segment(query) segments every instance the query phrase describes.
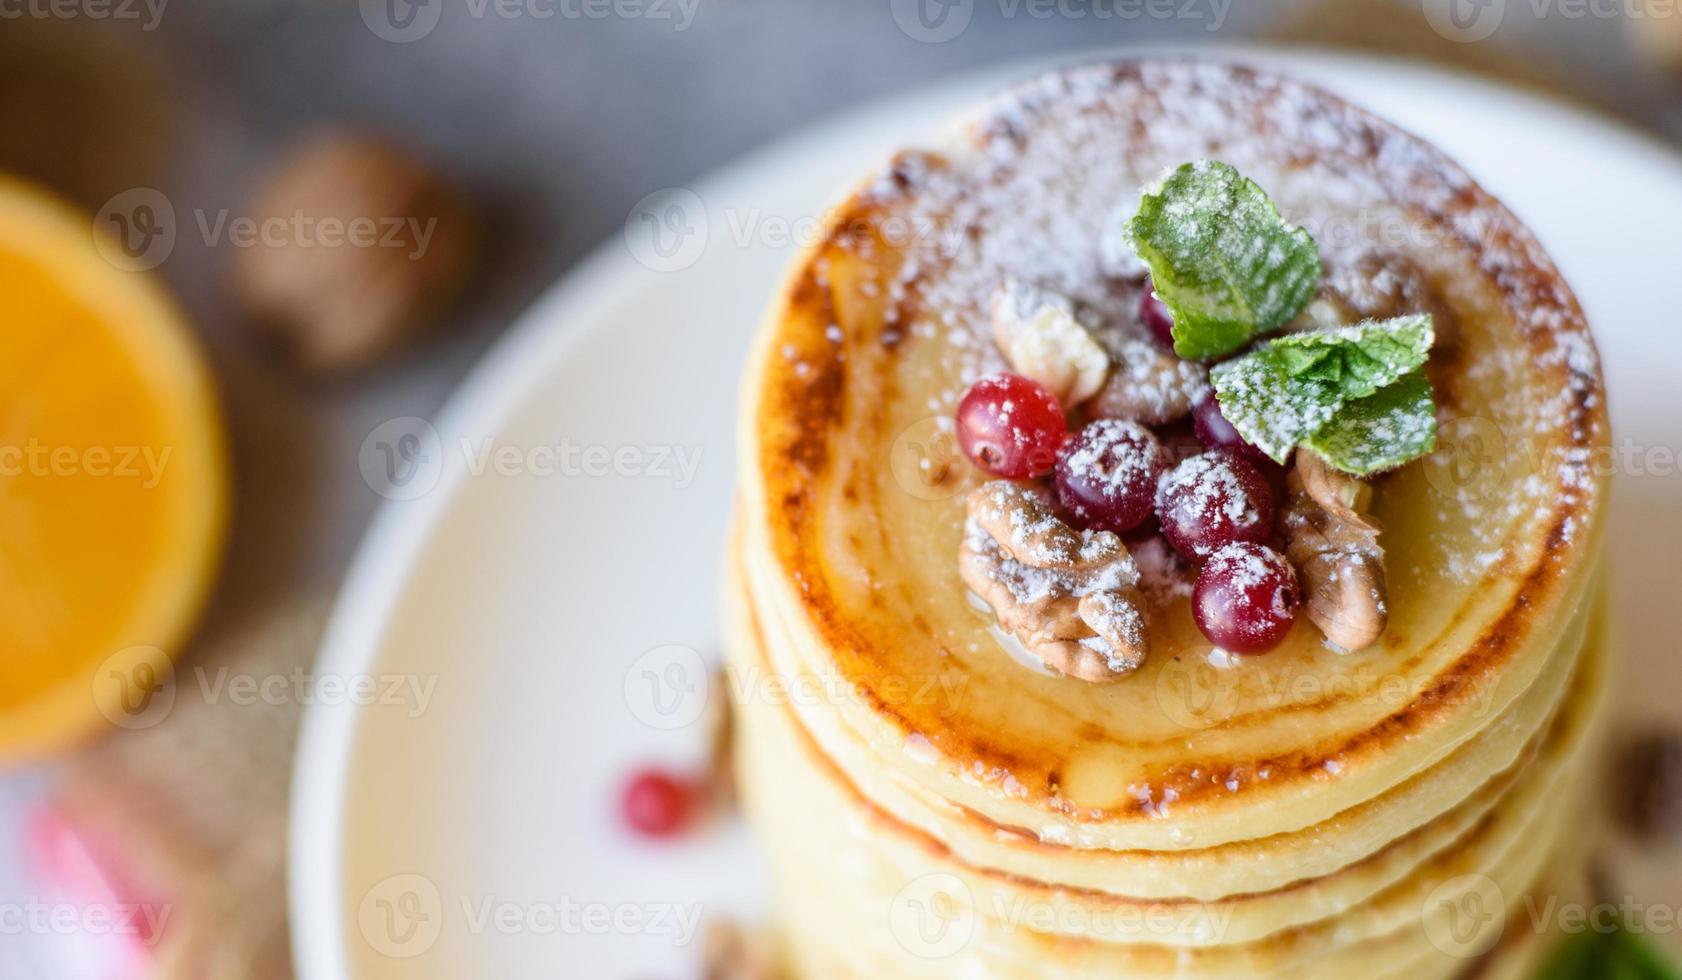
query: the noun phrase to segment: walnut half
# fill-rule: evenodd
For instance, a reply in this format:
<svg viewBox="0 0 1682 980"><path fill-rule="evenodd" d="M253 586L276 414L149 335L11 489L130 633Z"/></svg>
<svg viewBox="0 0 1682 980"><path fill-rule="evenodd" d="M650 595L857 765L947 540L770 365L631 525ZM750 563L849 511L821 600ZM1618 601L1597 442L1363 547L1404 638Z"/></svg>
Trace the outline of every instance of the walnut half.
<svg viewBox="0 0 1682 980"><path fill-rule="evenodd" d="M1001 625L1050 668L1092 683L1114 680L1142 666L1148 650L1148 626L1143 599L1138 590L1139 572L1120 539L1111 532L1075 531L1056 517L1040 494L1008 481L993 481L973 491L968 498L968 517L959 561L963 582L989 604Z"/></svg>
<svg viewBox="0 0 1682 980"><path fill-rule="evenodd" d="M1377 542L1379 527L1364 513L1372 495L1369 486L1332 468L1320 456L1300 448L1287 479L1287 499L1283 517L1288 556L1303 580L1307 599L1305 612L1331 643L1350 651L1362 649L1377 641L1387 625L1387 595L1382 548Z"/></svg>
<svg viewBox="0 0 1682 980"><path fill-rule="evenodd" d="M358 135L330 135L285 158L248 207L263 236L249 248L235 249L233 278L240 300L258 329L297 367L324 375L362 368L414 337L455 300L470 274L477 240L477 219L454 187L417 158L381 141Z"/></svg>
<svg viewBox="0 0 1682 980"><path fill-rule="evenodd" d="M1088 406L1095 417L1128 419L1150 426L1166 425L1188 415L1195 401L1208 389L1207 370L1199 364L1181 359L1153 342L1131 338L1114 342L1111 351L1116 366Z"/></svg>

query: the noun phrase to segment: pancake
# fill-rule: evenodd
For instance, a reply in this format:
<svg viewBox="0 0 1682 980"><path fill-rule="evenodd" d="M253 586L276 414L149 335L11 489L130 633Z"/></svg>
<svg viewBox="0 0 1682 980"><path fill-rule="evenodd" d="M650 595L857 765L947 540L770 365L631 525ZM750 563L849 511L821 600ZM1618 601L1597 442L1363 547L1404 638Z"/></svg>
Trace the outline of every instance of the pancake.
<svg viewBox="0 0 1682 980"><path fill-rule="evenodd" d="M1610 443L1598 359L1581 309L1542 248L1510 212L1433 147L1315 88L1239 66L1191 60L1135 60L1070 67L1024 83L981 106L931 149L901 152L830 211L820 240L794 264L755 343L743 381L737 518L725 571L729 656L743 719L737 751L749 816L776 860L783 934L797 976L1058 976L1455 975L1472 965L1432 941L1432 895L1468 874L1492 882L1510 906L1538 887L1565 829L1551 814L1577 793L1604 672L1598 572L1608 486L1594 464ZM1202 637L1177 579L1147 583L1149 654L1136 671L1096 684L1048 671L1006 634L958 574L967 494L988 479L949 447L957 401L978 378L1007 368L992 338L987 304L1006 282L1024 281L1060 294L1121 341L1140 334L1141 277L1113 242L1144 187L1166 170L1199 158L1223 160L1264 188L1286 218L1314 233L1329 282L1351 283L1412 269L1408 295L1436 313L1439 339L1428 365L1444 436L1436 454L1375 478L1372 517L1383 530L1388 622L1378 643L1352 654L1331 646L1305 616L1271 653L1233 660ZM970 933L954 950L906 927L906 907L958 916Z"/></svg>
<svg viewBox="0 0 1682 980"><path fill-rule="evenodd" d="M1046 898L1057 893L1076 895L1092 910L1226 901L1229 920L1220 938L1229 942L1244 929L1260 933L1333 915L1396 882L1425 859L1451 848L1504 801L1522 796L1533 800L1561 777L1565 762L1535 763L1540 754L1574 760L1583 742L1602 687L1602 664L1583 649L1603 631L1598 618L1571 636L1572 650L1550 663L1550 675L1486 735L1401 788L1302 831L1193 851L1093 851L1052 844L987 823L972 812L913 797L871 776L868 746L841 745L839 754L805 727L804 697L778 697L768 706L781 716L765 741L803 749L806 757L744 778L783 782L774 772L820 770L883 821L946 852L956 868L976 876L975 892L999 883ZM726 568L729 647L738 690L764 690L771 678L782 691L816 691L812 681L782 673L773 662L739 569ZM1158 941L1197 945L1217 938L1194 930ZM761 709L764 698L745 698L739 707L745 717ZM1543 707L1567 699L1557 712ZM1506 765L1489 765L1494 757L1508 760Z"/></svg>
<svg viewBox="0 0 1682 980"><path fill-rule="evenodd" d="M1059 976L1261 976L1287 973L1333 977L1351 976L1366 963L1407 963L1395 975L1451 976L1468 966L1466 960L1436 948L1418 917L1438 888L1466 874L1484 875L1495 893L1519 899L1552 864L1547 857L1574 828L1558 813L1580 790L1579 762L1602 696L1604 645L1596 642L1588 652L1567 707L1517 784L1456 831L1449 845L1413 866L1397 857L1403 874L1352 905L1318 903L1308 896L1328 883L1306 882L1271 896L1241 896L1229 901L1095 902L1091 894L1012 876L978 874L933 838L899 823L857 793L796 729L794 712L763 697L742 701L738 767L745 805L770 853L778 884L777 907L797 935L802 976L954 976L1044 976L1045 964L1056 963ZM960 903L950 925L968 936L957 949L938 939L921 940L892 918L936 885ZM732 670L746 669L741 656L752 644L732 642ZM1041 916L1058 922L1055 936L1033 927Z"/></svg>
<svg viewBox="0 0 1682 980"><path fill-rule="evenodd" d="M1017 873L1046 876L1067 886L1145 897L1210 899L1238 893L1272 891L1298 880L1318 877L1365 857L1461 803L1492 776L1516 768L1526 750L1546 727L1566 689L1590 623L1586 617L1568 627L1542 678L1480 732L1445 759L1382 796L1360 802L1322 822L1302 829L1205 848L1156 851L1083 849L1015 827L994 823L977 811L939 797L877 764L878 753L843 724L826 700L792 698L789 708L828 758L872 800L898 818L917 825L976 862ZM751 590L741 569L726 569L734 622L753 624L733 631L748 634L728 646L765 650L762 675L777 677L785 689L813 692L838 690L832 682L812 676L798 662L778 656L781 645L761 638L781 628L781 620L767 612L741 611ZM925 693L940 698L938 686Z"/></svg>
<svg viewBox="0 0 1682 980"><path fill-rule="evenodd" d="M847 822L881 828L868 836L890 835L929 852L930 864L917 875L946 874L963 883L965 893L983 907L1008 908L1014 903L1079 901L1083 918L1153 928L1145 937L1119 929L1103 937L1109 941L1145 940L1168 946L1202 946L1246 942L1344 913L1396 887L1429 862L1451 860L1492 866L1553 817L1553 806L1587 742L1604 689L1604 625L1596 621L1583 654L1557 658L1570 669L1569 697L1557 715L1542 714L1543 729L1508 770L1498 773L1445 815L1408 828L1373 852L1313 876L1294 877L1278 887L1209 894L1209 882L1260 868L1300 868L1302 856L1347 853L1346 837L1370 841L1376 801L1301 833L1194 852L1096 852L1040 846L1015 855L1008 867L981 863L1002 853L1000 848L959 851L951 825L917 825L900 818L880 796L863 792L803 728L792 698L746 698L739 701L745 751L739 771L750 806L768 835L793 825L805 836L810 828L794 816L803 812L848 813ZM811 689L778 674L767 658L755 615L737 574L728 601L731 662L738 690L763 690L766 678L778 677L789 691ZM1187 860L1179 878L1204 893L1129 894L1125 885L1139 878L1139 865ZM1070 876L1096 872L1102 884L1081 887ZM1420 777L1420 783L1443 783L1453 774L1434 770ZM1357 928L1348 918L1339 925L1344 940ZM1390 899L1405 910L1420 897L1414 893L1409 900ZM1394 920L1372 917L1375 928L1395 925ZM1021 845L1023 841L1005 835L994 842Z"/></svg>

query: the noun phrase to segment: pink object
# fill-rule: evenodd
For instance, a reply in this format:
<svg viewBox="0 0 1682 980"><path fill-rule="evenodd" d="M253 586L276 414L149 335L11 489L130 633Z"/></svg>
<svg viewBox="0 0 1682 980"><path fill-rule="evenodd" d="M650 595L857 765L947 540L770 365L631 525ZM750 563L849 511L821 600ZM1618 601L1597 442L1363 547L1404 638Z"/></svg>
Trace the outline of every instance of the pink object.
<svg viewBox="0 0 1682 980"><path fill-rule="evenodd" d="M985 376L972 387L957 406L956 420L959 445L972 462L991 475L1014 479L1037 477L1051 470L1068 433L1064 413L1055 397L1040 384L1022 376L1007 373Z"/></svg>
<svg viewBox="0 0 1682 980"><path fill-rule="evenodd" d="M1059 502L1074 515L1080 527L1122 533L1132 531L1149 521L1155 512L1155 493L1158 482L1168 464L1168 457L1155 436L1139 423L1120 419L1100 419L1087 425L1062 449L1056 468L1056 485Z"/></svg>
<svg viewBox="0 0 1682 980"><path fill-rule="evenodd" d="M1155 295L1154 291L1148 289L1142 294L1139 311L1140 318L1157 342L1171 351L1174 347L1173 327L1174 323L1172 315L1163 301Z"/></svg>
<svg viewBox="0 0 1682 980"><path fill-rule="evenodd" d="M1205 561L1219 548L1236 542L1267 543L1272 535L1276 511L1274 492L1266 476L1248 455L1232 451L1212 451L1183 461L1165 476L1157 488L1156 510L1164 535L1182 555L1197 561Z"/></svg>
<svg viewBox="0 0 1682 980"><path fill-rule="evenodd" d="M1225 417L1213 390L1208 390L1193 404L1193 417L1196 434L1203 444L1213 450L1233 450L1248 453L1261 458L1267 458L1260 449L1249 443Z"/></svg>
<svg viewBox="0 0 1682 980"><path fill-rule="evenodd" d="M1198 627L1211 642L1232 653L1260 654L1278 645L1290 631L1302 599L1295 571L1281 554L1258 544L1243 542L1229 545L1215 552L1204 566L1194 587L1193 612Z"/></svg>
<svg viewBox="0 0 1682 980"><path fill-rule="evenodd" d="M34 860L34 874L61 901L76 906L93 922L96 913L103 927L87 929L89 941L103 945L112 980L138 980L151 975L155 947L169 918L170 904L145 900L120 868L113 841L93 839L59 808L49 803L38 808L26 822L27 850Z"/></svg>
<svg viewBox="0 0 1682 980"><path fill-rule="evenodd" d="M623 819L632 830L645 837L663 838L676 836L688 828L696 809L695 794L690 784L681 777L661 769L649 768L636 772L623 790L621 804Z"/></svg>

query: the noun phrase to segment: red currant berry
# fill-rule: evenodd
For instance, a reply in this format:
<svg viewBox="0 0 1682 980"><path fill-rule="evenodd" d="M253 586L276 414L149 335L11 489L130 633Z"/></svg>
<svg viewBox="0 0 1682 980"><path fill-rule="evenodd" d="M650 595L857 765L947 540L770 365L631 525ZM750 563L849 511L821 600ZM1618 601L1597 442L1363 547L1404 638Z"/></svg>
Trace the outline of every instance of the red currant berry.
<svg viewBox="0 0 1682 980"><path fill-rule="evenodd" d="M1152 431L1157 437L1167 455L1170 469L1187 459L1205 452L1206 448L1196 435L1190 418L1188 417L1167 424L1153 427Z"/></svg>
<svg viewBox="0 0 1682 980"><path fill-rule="evenodd" d="M1228 651L1243 654L1262 653L1278 645L1290 631L1302 599L1295 571L1281 554L1265 546L1246 542L1227 545L1212 554L1200 573L1193 592L1193 613L1199 629L1211 642Z"/></svg>
<svg viewBox="0 0 1682 980"><path fill-rule="evenodd" d="M1080 526L1121 533L1135 529L1153 517L1156 485L1167 468L1167 457L1156 437L1145 427L1131 420L1101 419L1089 424L1066 445L1057 462L1056 481L1058 500Z"/></svg>
<svg viewBox="0 0 1682 980"><path fill-rule="evenodd" d="M1208 390L1193 404L1192 415L1197 438L1208 448L1214 450L1234 450L1265 457L1260 449L1250 444L1224 416L1213 390Z"/></svg>
<svg viewBox="0 0 1682 980"><path fill-rule="evenodd" d="M697 796L692 786L684 779L659 769L647 769L637 772L626 785L621 796L621 817L634 832L647 837L662 838L674 836L688 827L696 810Z"/></svg>
<svg viewBox="0 0 1682 980"><path fill-rule="evenodd" d="M1210 389L1194 403L1192 411L1193 426L1199 441L1210 450L1227 450L1243 454L1255 463L1277 492L1284 488L1285 468L1245 439L1222 413L1214 392Z"/></svg>
<svg viewBox="0 0 1682 980"><path fill-rule="evenodd" d="M1162 479L1156 492L1156 509L1165 536L1181 554L1196 560L1205 560L1220 547L1237 542L1264 543L1270 538L1275 518L1275 493L1264 473L1248 456L1234 452L1209 452L1183 461Z"/></svg>
<svg viewBox="0 0 1682 980"><path fill-rule="evenodd" d="M1050 470L1067 435L1067 425L1060 403L1041 384L1014 374L996 374L981 379L965 395L957 407L957 433L961 449L979 467L991 475L1014 480L1039 476Z"/></svg>
<svg viewBox="0 0 1682 980"><path fill-rule="evenodd" d="M1139 317L1155 339L1164 346L1170 349L1174 347L1173 327L1174 323L1172 315L1165 303L1148 287L1142 294L1139 309Z"/></svg>

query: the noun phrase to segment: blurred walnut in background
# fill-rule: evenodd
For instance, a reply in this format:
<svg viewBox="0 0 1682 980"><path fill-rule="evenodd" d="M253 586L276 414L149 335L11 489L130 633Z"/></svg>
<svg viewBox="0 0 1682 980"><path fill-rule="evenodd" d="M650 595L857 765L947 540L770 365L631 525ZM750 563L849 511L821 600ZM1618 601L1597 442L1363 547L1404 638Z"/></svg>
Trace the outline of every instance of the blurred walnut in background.
<svg viewBox="0 0 1682 980"><path fill-rule="evenodd" d="M234 277L239 298L260 329L298 368L314 373L340 373L364 366L416 335L457 297L468 277L476 247L477 224L470 209L454 190L415 158L379 140L338 133L317 140L286 159L259 189L248 210L250 245L236 250Z"/></svg>

